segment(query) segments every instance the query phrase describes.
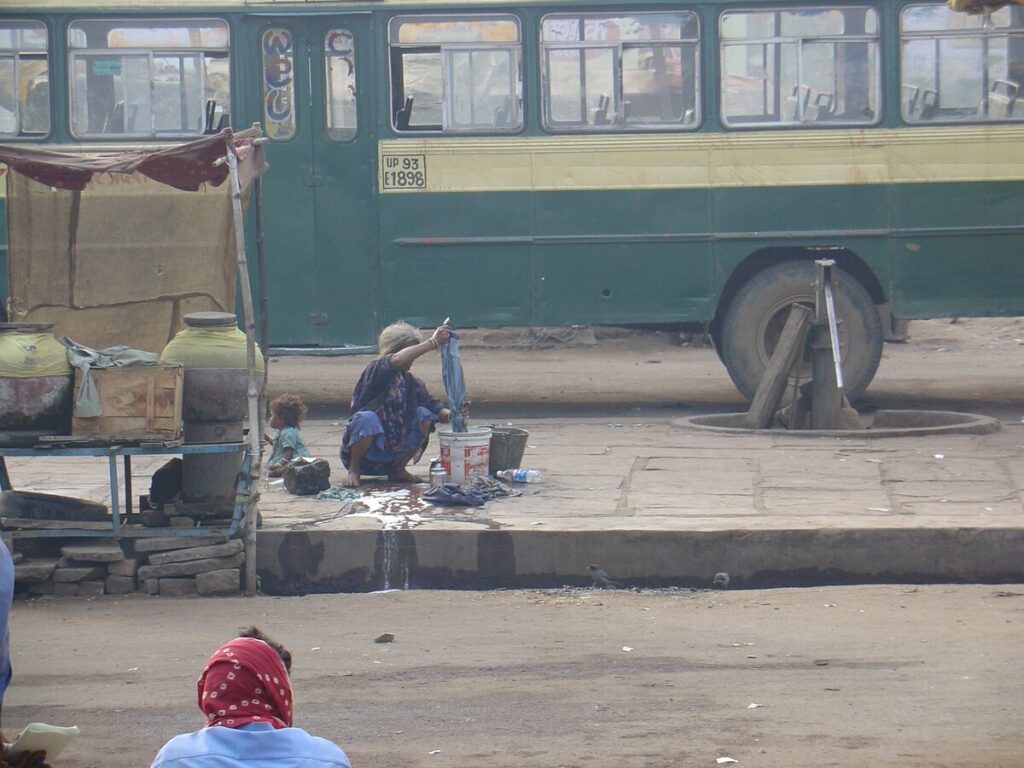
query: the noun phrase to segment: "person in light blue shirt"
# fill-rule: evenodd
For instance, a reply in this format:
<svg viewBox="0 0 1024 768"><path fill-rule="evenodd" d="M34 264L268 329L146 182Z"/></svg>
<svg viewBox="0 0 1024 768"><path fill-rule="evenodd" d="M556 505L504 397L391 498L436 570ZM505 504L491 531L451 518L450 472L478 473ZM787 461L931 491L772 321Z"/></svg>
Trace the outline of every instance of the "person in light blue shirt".
<svg viewBox="0 0 1024 768"><path fill-rule="evenodd" d="M5 544L0 539L0 714L2 714L2 705L5 692L12 678L12 667L10 659L9 638L9 621L12 605L15 578L13 561L10 553Z"/></svg>
<svg viewBox="0 0 1024 768"><path fill-rule="evenodd" d="M160 750L152 764L152 768L352 768L344 752L328 740L314 736L292 725L293 700L289 676L290 654L254 628L244 633L251 636L237 638L219 648L207 663L197 685L198 703L207 720L206 728L174 737Z"/></svg>
<svg viewBox="0 0 1024 768"><path fill-rule="evenodd" d="M278 432L272 439L268 434L266 438L271 444L271 454L268 464L268 476L273 477L283 476L284 468L290 461L299 458L312 458L300 430L301 422L307 411L306 407L299 397L291 394L284 394L270 402L268 407L270 412L269 426Z"/></svg>

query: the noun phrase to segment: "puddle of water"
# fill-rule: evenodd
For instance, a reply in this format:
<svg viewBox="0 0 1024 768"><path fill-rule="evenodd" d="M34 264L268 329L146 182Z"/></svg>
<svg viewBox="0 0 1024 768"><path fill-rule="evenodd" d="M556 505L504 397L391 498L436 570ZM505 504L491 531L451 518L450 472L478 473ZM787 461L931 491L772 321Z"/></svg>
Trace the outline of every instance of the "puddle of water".
<svg viewBox="0 0 1024 768"><path fill-rule="evenodd" d="M365 490L360 498L352 502L348 516L373 517L380 521L384 530L406 529L418 526L430 519L419 513L433 506L421 498L423 492L430 487L426 485L409 487Z"/></svg>

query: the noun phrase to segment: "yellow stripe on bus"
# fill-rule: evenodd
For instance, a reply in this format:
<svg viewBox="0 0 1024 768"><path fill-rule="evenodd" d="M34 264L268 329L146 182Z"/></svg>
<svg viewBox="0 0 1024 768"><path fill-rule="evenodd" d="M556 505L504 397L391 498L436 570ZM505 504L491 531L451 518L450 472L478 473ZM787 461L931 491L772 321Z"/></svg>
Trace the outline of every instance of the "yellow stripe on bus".
<svg viewBox="0 0 1024 768"><path fill-rule="evenodd" d="M1024 180L1024 126L988 126L811 131L805 130L715 133L471 138L465 137L409 138L379 141L378 189L384 193L710 188ZM421 165L422 177L414 174Z"/></svg>

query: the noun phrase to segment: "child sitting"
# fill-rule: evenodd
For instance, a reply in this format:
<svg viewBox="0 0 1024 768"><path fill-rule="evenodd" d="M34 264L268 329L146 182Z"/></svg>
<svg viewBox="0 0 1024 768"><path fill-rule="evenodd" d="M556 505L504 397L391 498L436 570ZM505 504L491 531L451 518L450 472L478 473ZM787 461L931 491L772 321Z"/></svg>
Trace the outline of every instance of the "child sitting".
<svg viewBox="0 0 1024 768"><path fill-rule="evenodd" d="M284 394L269 403L270 416L269 423L271 428L278 430L276 435L272 439L268 434L265 439L273 445L268 465L268 476L273 477L283 476L284 468L290 461L299 458L310 458L311 456L299 430L299 426L307 410L300 398L291 394Z"/></svg>

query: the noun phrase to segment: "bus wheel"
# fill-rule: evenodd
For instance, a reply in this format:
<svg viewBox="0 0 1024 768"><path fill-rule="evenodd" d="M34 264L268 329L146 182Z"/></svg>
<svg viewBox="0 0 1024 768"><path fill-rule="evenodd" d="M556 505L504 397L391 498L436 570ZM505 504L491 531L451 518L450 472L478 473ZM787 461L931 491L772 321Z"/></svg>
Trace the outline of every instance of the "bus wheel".
<svg viewBox="0 0 1024 768"><path fill-rule="evenodd" d="M731 378L745 398L752 399L778 340L792 304L799 303L814 306L815 265L811 262L792 261L774 265L753 276L735 295L729 305L721 331L721 355ZM851 401L857 399L871 382L880 361L882 348L882 326L876 306L865 288L847 273L835 267L836 289L835 298L846 395ZM805 355L799 374L800 381L808 381L811 370L809 356Z"/></svg>

